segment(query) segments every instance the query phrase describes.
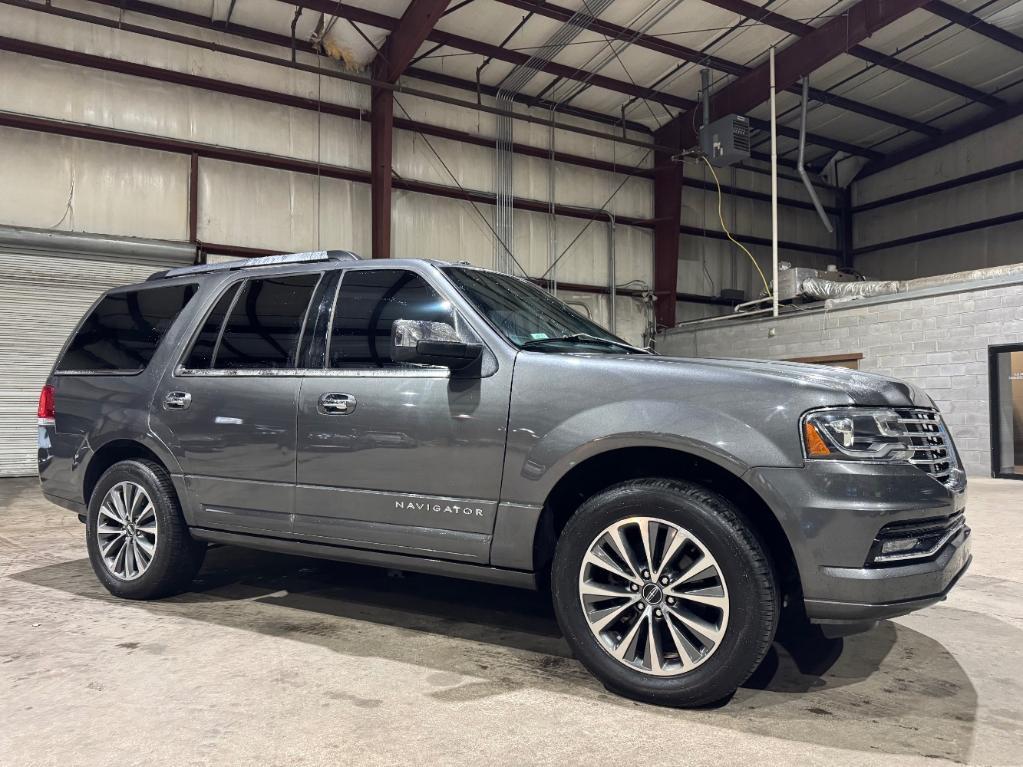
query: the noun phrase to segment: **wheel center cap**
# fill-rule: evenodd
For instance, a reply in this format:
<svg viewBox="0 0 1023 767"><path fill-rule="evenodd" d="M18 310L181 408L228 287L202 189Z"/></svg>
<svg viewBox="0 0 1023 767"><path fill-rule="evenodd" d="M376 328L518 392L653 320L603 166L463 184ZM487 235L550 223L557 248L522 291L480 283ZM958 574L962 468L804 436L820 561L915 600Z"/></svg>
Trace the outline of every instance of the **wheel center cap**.
<svg viewBox="0 0 1023 767"><path fill-rule="evenodd" d="M651 583L646 583L641 590L641 595L644 601L651 605L655 605L660 604L663 599L663 594L662 590L657 584Z"/></svg>

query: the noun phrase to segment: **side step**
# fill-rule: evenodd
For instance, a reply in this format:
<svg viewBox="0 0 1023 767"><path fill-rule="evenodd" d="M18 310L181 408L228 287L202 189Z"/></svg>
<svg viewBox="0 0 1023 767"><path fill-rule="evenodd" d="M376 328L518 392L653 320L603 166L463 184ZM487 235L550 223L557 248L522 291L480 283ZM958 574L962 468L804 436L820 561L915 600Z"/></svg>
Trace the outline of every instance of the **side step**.
<svg viewBox="0 0 1023 767"><path fill-rule="evenodd" d="M472 564L324 544L193 527L189 531L194 538L210 542L251 548L287 554L320 558L470 580L533 590L538 588L535 573Z"/></svg>

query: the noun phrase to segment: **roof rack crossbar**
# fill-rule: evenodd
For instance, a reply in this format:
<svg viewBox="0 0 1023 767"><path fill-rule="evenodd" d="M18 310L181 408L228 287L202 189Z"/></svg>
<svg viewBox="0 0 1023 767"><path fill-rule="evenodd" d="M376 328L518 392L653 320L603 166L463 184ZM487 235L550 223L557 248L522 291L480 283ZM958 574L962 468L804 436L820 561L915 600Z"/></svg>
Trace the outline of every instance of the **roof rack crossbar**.
<svg viewBox="0 0 1023 767"><path fill-rule="evenodd" d="M154 273L147 280L166 279L183 276L236 270L259 267L267 267L291 264L327 261L359 261L361 257L351 251L339 250L329 250L264 256L213 264L203 264L175 268Z"/></svg>

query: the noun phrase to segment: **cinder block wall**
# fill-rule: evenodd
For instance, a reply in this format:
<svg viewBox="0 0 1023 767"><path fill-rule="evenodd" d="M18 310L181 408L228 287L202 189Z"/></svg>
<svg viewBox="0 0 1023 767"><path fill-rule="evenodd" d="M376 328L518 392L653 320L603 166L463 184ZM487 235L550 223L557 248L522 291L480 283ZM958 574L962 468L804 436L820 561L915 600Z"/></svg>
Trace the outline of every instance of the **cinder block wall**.
<svg viewBox="0 0 1023 767"><path fill-rule="evenodd" d="M933 289L903 296L868 299L843 308L815 309L782 317L684 326L667 331L658 338L658 352L673 356L726 357L781 359L861 352L860 369L906 380L927 391L939 406L953 434L969 474L990 475L990 429L988 363L988 346L1023 342L1023 282L1016 278Z"/></svg>

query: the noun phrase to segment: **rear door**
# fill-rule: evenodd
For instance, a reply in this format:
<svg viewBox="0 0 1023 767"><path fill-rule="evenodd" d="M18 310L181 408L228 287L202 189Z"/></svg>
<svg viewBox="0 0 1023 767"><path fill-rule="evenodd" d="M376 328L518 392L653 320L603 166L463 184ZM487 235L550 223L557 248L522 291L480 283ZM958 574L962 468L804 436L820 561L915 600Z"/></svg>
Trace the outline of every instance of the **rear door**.
<svg viewBox="0 0 1023 767"><path fill-rule="evenodd" d="M223 291L207 314L180 366L170 371L159 388L152 409L153 430L165 440L179 459L193 503L191 524L202 527L249 532L287 533L292 525L296 454L295 420L300 378L301 340L313 300L323 276L318 272L239 278Z"/></svg>
<svg viewBox="0 0 1023 767"><path fill-rule="evenodd" d="M339 544L391 550L395 552L482 563L487 562L499 495L511 381L511 364L499 369L495 357L487 349L482 373L469 378L453 377L447 368L393 363L390 358L391 326L397 318L449 323L467 340L479 340L442 291L441 280L432 285L426 269L364 267L345 269L328 324L324 371L306 373L300 394L295 532L300 537Z"/></svg>

